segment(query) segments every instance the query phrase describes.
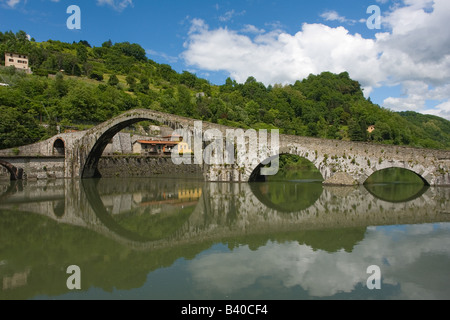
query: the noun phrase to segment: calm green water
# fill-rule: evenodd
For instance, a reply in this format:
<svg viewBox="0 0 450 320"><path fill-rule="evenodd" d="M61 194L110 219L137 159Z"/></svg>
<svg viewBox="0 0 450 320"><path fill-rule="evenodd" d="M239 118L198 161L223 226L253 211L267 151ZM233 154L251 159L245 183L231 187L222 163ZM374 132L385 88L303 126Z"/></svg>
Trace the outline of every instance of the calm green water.
<svg viewBox="0 0 450 320"><path fill-rule="evenodd" d="M287 300L310 299L450 299L450 188L425 188L414 183L373 183L364 187L325 187L313 179L244 184L224 183L206 183L197 179L157 177L136 179L64 180L15 183L3 182L0 186L0 299L186 299ZM80 267L81 290L69 290L66 283L69 276L66 269L73 264ZM381 289L369 290L367 268L373 265L379 266L381 273Z"/></svg>

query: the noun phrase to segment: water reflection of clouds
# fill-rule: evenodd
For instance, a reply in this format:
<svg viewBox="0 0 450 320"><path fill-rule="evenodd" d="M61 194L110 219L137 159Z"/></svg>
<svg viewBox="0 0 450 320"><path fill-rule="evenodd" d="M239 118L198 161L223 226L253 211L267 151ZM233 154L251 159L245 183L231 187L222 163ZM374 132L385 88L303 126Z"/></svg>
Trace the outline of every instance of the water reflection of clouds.
<svg viewBox="0 0 450 320"><path fill-rule="evenodd" d="M269 276L287 288L300 287L308 291L311 297L322 298L331 297L339 293L351 293L357 290L367 290L366 283L369 276L366 272L368 266L377 264L381 268L383 286L391 285L400 288L386 298L399 299L450 299L450 275L448 271L450 266L450 233L449 235L450 223L443 224L406 226L397 230L379 230L375 228L368 229L365 239L354 248L353 252L349 253L343 250L332 253L320 250L314 251L311 247L294 242L278 243L271 242L255 251L251 251L246 245L227 253L215 253L201 257L191 262L189 268L196 287L200 290L211 290L216 293L229 295L254 285L261 279Z"/></svg>

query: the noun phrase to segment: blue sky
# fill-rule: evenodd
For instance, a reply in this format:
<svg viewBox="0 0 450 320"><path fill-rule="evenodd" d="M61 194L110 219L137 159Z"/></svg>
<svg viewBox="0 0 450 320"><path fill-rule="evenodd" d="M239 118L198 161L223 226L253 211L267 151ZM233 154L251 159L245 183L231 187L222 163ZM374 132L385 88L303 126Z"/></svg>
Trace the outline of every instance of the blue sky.
<svg viewBox="0 0 450 320"><path fill-rule="evenodd" d="M139 43L147 52L149 57L157 62L170 64L178 72L187 70L220 86L228 76L242 83L251 75L265 84L292 83L309 75L327 71L337 73L348 70L351 77L361 83L367 97L383 107L397 111L408 110L437 115L450 119L450 32L447 24L450 19L450 0L320 0L312 1L296 0L278 1L254 0L232 1L196 0L151 1L147 0L0 0L0 31L25 31L38 42L50 39L68 42L86 40L93 46L99 46L105 41ZM70 15L66 12L69 5L78 5L81 10L81 30L68 30L66 23ZM365 21L373 15L366 11L372 4L381 9L381 29L369 29Z"/></svg>

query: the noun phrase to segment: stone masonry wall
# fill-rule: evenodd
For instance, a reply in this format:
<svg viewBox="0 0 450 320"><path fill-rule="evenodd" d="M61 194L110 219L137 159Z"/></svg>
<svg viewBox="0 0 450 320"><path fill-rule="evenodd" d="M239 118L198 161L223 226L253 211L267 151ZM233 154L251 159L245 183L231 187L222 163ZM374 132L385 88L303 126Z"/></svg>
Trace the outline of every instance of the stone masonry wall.
<svg viewBox="0 0 450 320"><path fill-rule="evenodd" d="M5 159L15 167L23 169L23 179L35 180L36 179L59 179L64 178L64 157L49 157L43 158L37 157L15 158L12 157Z"/></svg>
<svg viewBox="0 0 450 320"><path fill-rule="evenodd" d="M163 174L166 176L174 175L172 176L188 176L197 177L203 179L203 172L201 166L192 164L193 165L188 165L184 164L180 165L175 165L172 161L171 157L154 157L132 156L112 156L110 157L101 157L99 163L98 168L103 177L146 177Z"/></svg>

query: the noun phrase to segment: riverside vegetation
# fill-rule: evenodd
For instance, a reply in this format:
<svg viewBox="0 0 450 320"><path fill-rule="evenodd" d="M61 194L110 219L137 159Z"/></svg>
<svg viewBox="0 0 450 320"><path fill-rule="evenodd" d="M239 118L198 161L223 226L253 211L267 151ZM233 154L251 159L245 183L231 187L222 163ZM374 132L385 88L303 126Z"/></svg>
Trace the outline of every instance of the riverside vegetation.
<svg viewBox="0 0 450 320"><path fill-rule="evenodd" d="M71 44L53 40L38 43L33 39L29 40L25 31L16 32L0 32L0 65L4 65L5 51L28 55L33 75L27 75L12 68L0 67L0 82L9 86L0 86L0 149L33 143L56 135L58 126L61 130L72 129L83 130L133 108L148 108L206 121L237 127L260 129L280 129L280 133L340 140L369 141L377 143L441 149L450 149L450 122L439 117L411 112L395 112L382 108L365 98L360 84L350 78L347 72L336 74L325 72L288 85L277 84L266 86L250 76L244 84L228 78L223 85L215 85L187 71L179 73L166 64L160 64L148 58L145 51L140 45L127 42L113 43L110 39L97 48L82 40ZM376 126L371 134L367 130L369 126Z"/></svg>

